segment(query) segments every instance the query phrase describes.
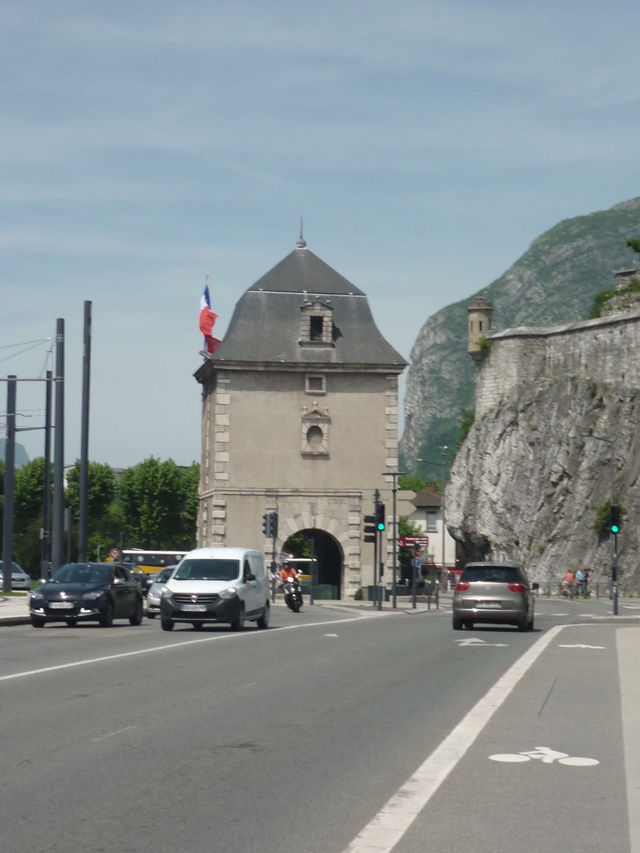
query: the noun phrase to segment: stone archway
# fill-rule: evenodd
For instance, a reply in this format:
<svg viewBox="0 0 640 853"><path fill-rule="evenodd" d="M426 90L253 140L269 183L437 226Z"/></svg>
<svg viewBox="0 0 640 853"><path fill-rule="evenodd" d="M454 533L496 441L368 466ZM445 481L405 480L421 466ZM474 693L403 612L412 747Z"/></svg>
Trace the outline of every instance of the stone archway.
<svg viewBox="0 0 640 853"><path fill-rule="evenodd" d="M337 588L337 598L341 598L344 557L341 545L332 535L323 530L315 528L307 528L296 532L303 535L312 545L312 549L318 565L318 576L316 581L317 585L330 585Z"/></svg>

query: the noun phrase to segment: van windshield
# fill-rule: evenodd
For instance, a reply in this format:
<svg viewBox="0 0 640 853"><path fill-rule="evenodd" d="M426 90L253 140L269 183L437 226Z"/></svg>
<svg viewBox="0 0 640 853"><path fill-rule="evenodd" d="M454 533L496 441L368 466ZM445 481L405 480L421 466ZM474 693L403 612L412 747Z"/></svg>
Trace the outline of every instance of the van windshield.
<svg viewBox="0 0 640 853"><path fill-rule="evenodd" d="M240 571L240 564L238 560L224 559L190 559L186 558L181 563L172 580L209 580L230 581L238 578Z"/></svg>

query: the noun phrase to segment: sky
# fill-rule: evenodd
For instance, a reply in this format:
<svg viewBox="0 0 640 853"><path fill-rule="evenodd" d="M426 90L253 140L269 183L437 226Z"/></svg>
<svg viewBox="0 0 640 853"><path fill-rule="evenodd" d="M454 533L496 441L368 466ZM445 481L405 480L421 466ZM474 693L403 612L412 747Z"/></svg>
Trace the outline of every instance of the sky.
<svg viewBox="0 0 640 853"><path fill-rule="evenodd" d="M201 388L192 376L202 362L198 312L207 273L217 322L214 334L223 337L237 301L252 284L294 249L302 221L308 248L367 294L377 326L405 359L429 315L484 288L509 268L539 235L564 219L604 209L639 195L640 67L637 56L640 8L636 0L519 0L345 0L298 4L277 0L139 0L3 1L0 9L0 378L17 375L18 438L31 458L43 454L44 384L31 381L54 369L56 321L65 320L65 465L80 457L84 303L90 300L92 317L89 458L123 468L153 456L186 465L200 460ZM0 382L0 438L6 427L6 382Z"/></svg>

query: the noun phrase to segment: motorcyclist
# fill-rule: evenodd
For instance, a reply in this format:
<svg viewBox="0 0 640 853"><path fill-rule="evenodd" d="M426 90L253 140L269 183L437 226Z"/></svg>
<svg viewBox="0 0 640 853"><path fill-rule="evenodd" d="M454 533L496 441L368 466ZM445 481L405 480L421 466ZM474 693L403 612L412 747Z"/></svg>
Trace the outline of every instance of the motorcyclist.
<svg viewBox="0 0 640 853"><path fill-rule="evenodd" d="M281 579L283 583L287 583L290 578L297 579L297 572L294 566L290 566L286 561L280 570L279 574Z"/></svg>

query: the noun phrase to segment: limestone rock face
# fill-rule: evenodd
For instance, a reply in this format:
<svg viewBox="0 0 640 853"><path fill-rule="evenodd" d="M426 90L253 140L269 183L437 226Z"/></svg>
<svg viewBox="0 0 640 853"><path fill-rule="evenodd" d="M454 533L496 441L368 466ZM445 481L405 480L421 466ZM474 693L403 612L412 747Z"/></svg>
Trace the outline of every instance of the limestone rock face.
<svg viewBox="0 0 640 853"><path fill-rule="evenodd" d="M486 286L477 281L474 291L473 271L465 268L464 273L470 281L470 297L445 308L427 319L412 349L404 403L405 423L400 448L403 463L414 468L418 457L439 459L439 445L456 446L463 410L473 408L476 369L467 353L467 308L474 295L486 295L494 307L493 327L500 328L519 326L541 326L579 321L588 318L596 293L614 286L613 272L637 264L638 258L625 244L629 237L640 236L640 198L635 198L605 210L562 221L536 239L527 251L500 278ZM621 304L611 310L633 310L633 305ZM436 465L427 475L437 477L440 471Z"/></svg>
<svg viewBox="0 0 640 853"><path fill-rule="evenodd" d="M622 592L640 593L640 571L637 556L640 552L640 526L633 522L640 502L640 389L625 387L623 364L619 383L609 383L556 371L554 377L541 377L540 383L517 387L473 425L455 460L446 492L447 529L461 544L464 559L521 559L534 581L559 581L568 567L588 567L594 581L605 581L609 574L611 553L609 539L600 539L593 528L597 508L612 497L612 484L615 498L628 512L619 537L619 574Z"/></svg>

